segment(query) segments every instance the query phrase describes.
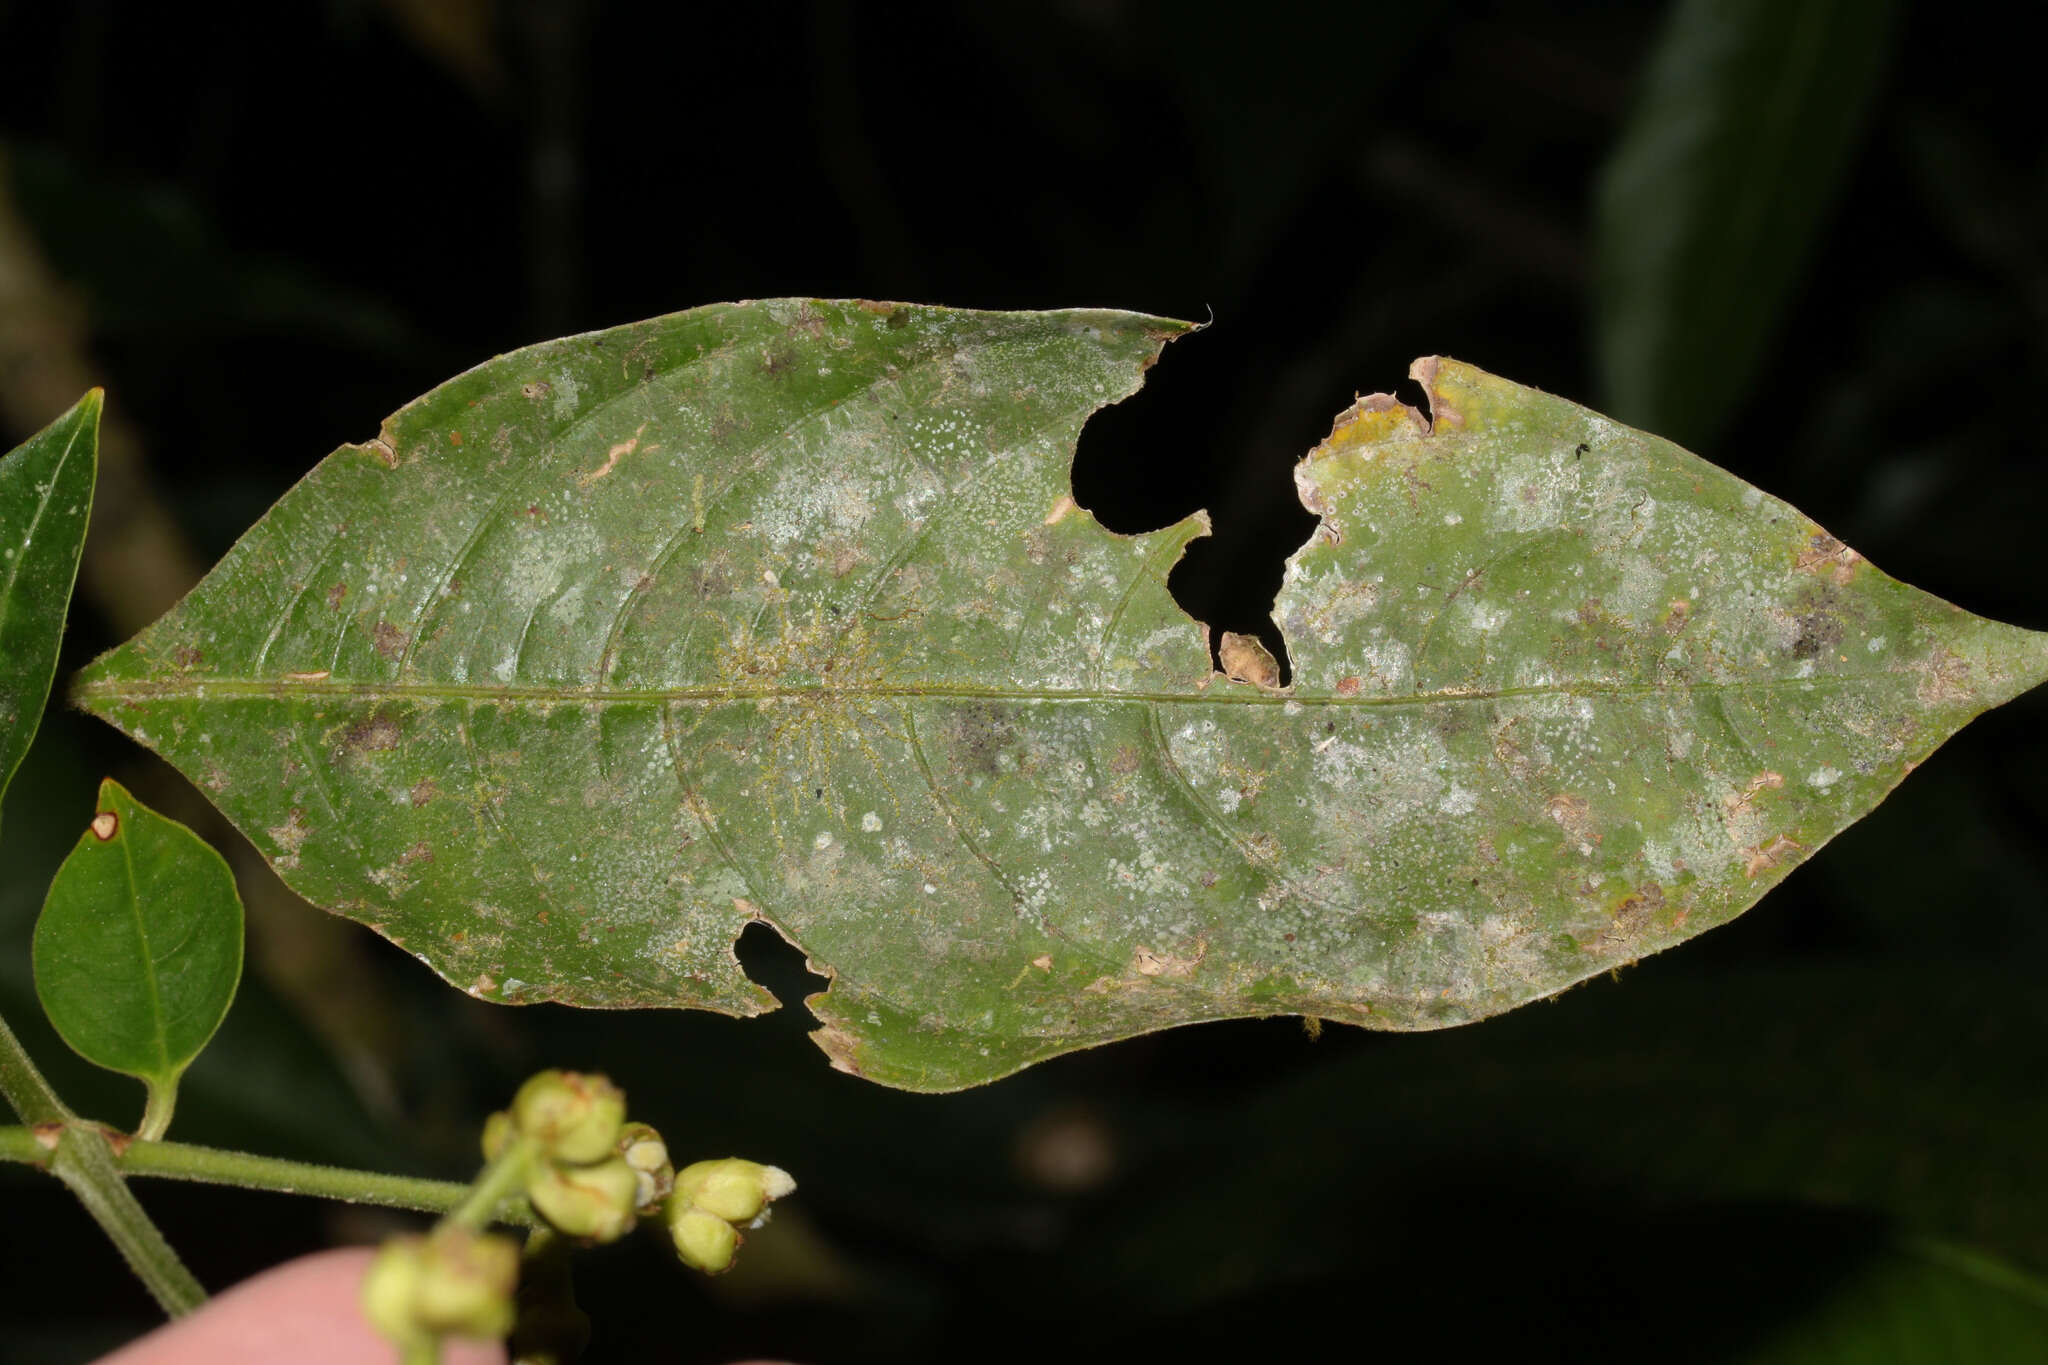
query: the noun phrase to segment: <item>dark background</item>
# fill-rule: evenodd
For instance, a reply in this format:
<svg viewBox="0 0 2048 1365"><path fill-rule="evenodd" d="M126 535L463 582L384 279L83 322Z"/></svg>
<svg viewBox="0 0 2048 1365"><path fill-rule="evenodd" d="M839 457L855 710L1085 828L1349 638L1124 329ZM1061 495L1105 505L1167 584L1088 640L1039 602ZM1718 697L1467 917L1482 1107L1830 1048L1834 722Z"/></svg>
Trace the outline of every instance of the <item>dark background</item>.
<svg viewBox="0 0 2048 1365"><path fill-rule="evenodd" d="M67 672L148 620L326 452L457 370L524 343L719 300L807 293L1012 308L1099 304L1213 321L1083 437L1076 491L1114 529L1153 528L1206 505L1218 531L1173 579L1184 606L1216 626L1261 630L1282 560L1311 526L1292 504L1289 469L1356 392L1393 387L1414 355L1444 352L1676 438L1806 511L1890 572L1984 615L2048 627L2037 527L2048 505L2038 398L2048 377L2048 173L2037 54L1936 3L1392 4L1317 7L1099 0L932 4L580 5L557 0L351 0L255 6L0 3L0 446L26 436L97 381L110 388L109 465L64 659ZM599 1360L1265 1358L1320 1352L1694 1360L2037 1359L2048 1349L2048 1214L2043 882L2048 706L2036 696L1977 722L1749 916L1681 950L1498 1020L1438 1035L1384 1036L1277 1020L1196 1027L1066 1058L958 1097L902 1096L829 1072L796 1006L760 1022L476 1004L391 946L284 894L223 825L251 902L251 971L228 1027L188 1080L177 1135L287 1155L466 1177L479 1119L538 1065L607 1070L684 1159L737 1151L792 1168L803 1187L724 1280L686 1276L653 1239L590 1253L579 1277ZM208 819L189 789L103 728L55 708L10 796L0 854L0 1005L78 1108L131 1124L137 1088L87 1073L37 1018L26 962L33 913L104 772L191 821ZM0 1359L77 1361L148 1326L151 1305L54 1181L0 1170ZM333 1240L372 1240L405 1220L264 1195L149 1184L143 1198L209 1288ZM742 955L787 1001L806 989L800 956L750 931Z"/></svg>

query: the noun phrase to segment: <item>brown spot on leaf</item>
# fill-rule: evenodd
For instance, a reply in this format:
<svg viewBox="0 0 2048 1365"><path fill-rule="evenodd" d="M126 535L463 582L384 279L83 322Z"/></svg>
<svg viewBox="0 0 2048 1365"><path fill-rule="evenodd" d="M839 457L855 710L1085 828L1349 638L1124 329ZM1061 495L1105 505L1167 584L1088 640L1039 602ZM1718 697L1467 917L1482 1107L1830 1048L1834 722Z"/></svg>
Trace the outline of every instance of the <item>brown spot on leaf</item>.
<svg viewBox="0 0 2048 1365"><path fill-rule="evenodd" d="M813 1041L827 1056L833 1068L858 1077L865 1074L859 1063L859 1040L855 1035L836 1025L827 1024L809 1035Z"/></svg>
<svg viewBox="0 0 2048 1365"><path fill-rule="evenodd" d="M1135 772L1141 764L1140 754L1134 746L1122 745L1110 756L1109 767L1111 772L1121 776Z"/></svg>
<svg viewBox="0 0 2048 1365"><path fill-rule="evenodd" d="M1281 691L1279 665L1272 655L1256 637L1225 630L1219 642L1218 655L1222 670L1231 681L1250 684L1268 691Z"/></svg>
<svg viewBox="0 0 2048 1365"><path fill-rule="evenodd" d="M416 809L424 806L433 800L438 794L438 790L432 778L422 780L411 788L409 798L411 807Z"/></svg>
<svg viewBox="0 0 2048 1365"><path fill-rule="evenodd" d="M434 861L434 852L426 841L422 840L416 843L405 851L401 856L401 864L409 864Z"/></svg>
<svg viewBox="0 0 2048 1365"><path fill-rule="evenodd" d="M1663 907L1665 899L1664 889L1661 885L1653 884L1625 895L1612 909L1609 922L1595 937L1591 946L1608 950L1635 941L1652 923L1656 912Z"/></svg>
<svg viewBox="0 0 2048 1365"><path fill-rule="evenodd" d="M1823 531L1818 531L1809 537L1806 545L1799 553L1795 561L1795 568L1804 572L1825 574L1837 584L1847 584L1853 575L1855 566L1862 561L1862 556L1834 537Z"/></svg>
<svg viewBox="0 0 2048 1365"><path fill-rule="evenodd" d="M339 609L343 603L349 590L345 584L337 582L330 586L325 596L326 605L331 609Z"/></svg>
<svg viewBox="0 0 2048 1365"><path fill-rule="evenodd" d="M1425 431L1432 434L1437 430L1462 428L1465 423L1464 415L1446 400L1437 382L1442 357L1428 356L1416 359L1409 368L1409 377L1421 386L1430 404L1430 415Z"/></svg>
<svg viewBox="0 0 2048 1365"><path fill-rule="evenodd" d="M1803 846L1782 834L1749 850L1744 869L1746 877L1754 878L1761 872L1774 867L1786 860L1789 855L1803 850Z"/></svg>
<svg viewBox="0 0 2048 1365"><path fill-rule="evenodd" d="M173 650L172 659L179 668L189 669L197 667L204 662L203 651L196 646L182 645Z"/></svg>
<svg viewBox="0 0 2048 1365"><path fill-rule="evenodd" d="M1843 627L1838 617L1828 610L1816 610L1794 617L1794 637L1791 649L1792 656L1799 659L1809 659L1833 650L1843 638Z"/></svg>
<svg viewBox="0 0 2048 1365"><path fill-rule="evenodd" d="M1192 956L1182 956L1157 952L1143 946L1134 947L1130 969L1140 976L1185 979L1193 976L1206 957L1207 942L1198 939Z"/></svg>
<svg viewBox="0 0 2048 1365"><path fill-rule="evenodd" d="M1001 771L998 759L1016 740L1015 728L1002 710L986 703L972 703L952 709L946 722L944 732L958 770L994 777Z"/></svg>
<svg viewBox="0 0 2048 1365"><path fill-rule="evenodd" d="M1761 791L1768 789L1781 789L1785 783L1782 775L1775 771L1766 770L1753 777L1743 789L1724 798L1724 808L1731 814L1746 808Z"/></svg>
<svg viewBox="0 0 2048 1365"><path fill-rule="evenodd" d="M378 713L349 727L343 737L343 757L369 752L395 751L400 745L402 733L398 722L388 714Z"/></svg>
<svg viewBox="0 0 2048 1365"><path fill-rule="evenodd" d="M798 311L786 327L786 332L791 335L803 335L814 341L822 338L825 332L826 326L824 317L814 310L808 301L799 306Z"/></svg>
<svg viewBox="0 0 2048 1365"><path fill-rule="evenodd" d="M387 660L395 660L402 656L409 637L404 632L387 622L379 621L373 631L373 643L377 653Z"/></svg>
<svg viewBox="0 0 2048 1365"><path fill-rule="evenodd" d="M1573 838L1581 842L1599 842L1601 837L1593 832L1589 803L1582 797L1568 793L1561 793L1551 797L1545 804L1545 813Z"/></svg>
<svg viewBox="0 0 2048 1365"><path fill-rule="evenodd" d="M1336 695L1340 697L1350 697L1355 696L1360 692L1362 685L1361 679L1355 675L1349 675L1339 680L1336 684L1334 690Z"/></svg>
<svg viewBox="0 0 2048 1365"><path fill-rule="evenodd" d="M599 468L592 472L579 476L578 483L586 487L609 475L622 459L635 453L639 448L642 436L648 423L643 421L632 437L610 446L605 460Z"/></svg>
<svg viewBox="0 0 2048 1365"><path fill-rule="evenodd" d="M283 825L269 828L265 832L281 851L274 861L279 868L288 870L297 867L299 850L312 832L304 822L302 811L296 807L289 809L287 820Z"/></svg>

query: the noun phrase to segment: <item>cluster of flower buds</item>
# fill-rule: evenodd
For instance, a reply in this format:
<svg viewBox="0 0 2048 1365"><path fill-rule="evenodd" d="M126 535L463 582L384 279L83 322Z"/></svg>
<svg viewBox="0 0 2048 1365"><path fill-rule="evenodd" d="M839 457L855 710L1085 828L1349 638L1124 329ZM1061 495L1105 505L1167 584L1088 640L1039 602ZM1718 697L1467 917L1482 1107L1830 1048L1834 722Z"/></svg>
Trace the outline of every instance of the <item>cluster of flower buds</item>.
<svg viewBox="0 0 2048 1365"><path fill-rule="evenodd" d="M795 1191L795 1181L785 1170L738 1158L697 1162L676 1173L666 1206L666 1220L678 1253L686 1265L713 1275L730 1269L740 1240L740 1224L760 1227L772 1202Z"/></svg>
<svg viewBox="0 0 2048 1365"><path fill-rule="evenodd" d="M771 1202L795 1190L793 1179L781 1169L735 1158L697 1163L677 1173L660 1134L648 1124L625 1120L625 1095L604 1076L554 1070L537 1073L519 1089L509 1109L489 1116L481 1140L487 1166L470 1201L479 1208L523 1191L536 1213L561 1237L589 1243L619 1240L642 1218L663 1214L684 1264L713 1274L731 1267L741 1224L758 1226ZM521 1253L514 1242L460 1225L472 1213L458 1212L427 1236L392 1239L373 1260L362 1289L364 1312L377 1329L405 1350L435 1346L443 1336L504 1337L518 1322L521 1361L572 1360L588 1336L588 1321L574 1305L560 1241L541 1233L538 1254L528 1257L528 1283L520 1285Z"/></svg>
<svg viewBox="0 0 2048 1365"><path fill-rule="evenodd" d="M648 1125L625 1123L625 1094L603 1076L550 1069L533 1076L518 1091L509 1110L491 1116L484 1128L483 1143L485 1158L496 1160L515 1139L530 1142L534 1155L526 1177L525 1192L534 1209L563 1235L597 1242L615 1241L633 1229L642 1210L658 1204L659 1196L649 1192L649 1181L666 1177L667 1155L658 1135Z"/></svg>
<svg viewBox="0 0 2048 1365"><path fill-rule="evenodd" d="M459 1227L442 1227L430 1235L399 1237L386 1242L373 1260L362 1284L361 1297L364 1314L377 1330L402 1348L429 1345L447 1336L482 1338L504 1337L514 1326L514 1292L519 1273L520 1253L516 1242L501 1236L471 1232Z"/></svg>

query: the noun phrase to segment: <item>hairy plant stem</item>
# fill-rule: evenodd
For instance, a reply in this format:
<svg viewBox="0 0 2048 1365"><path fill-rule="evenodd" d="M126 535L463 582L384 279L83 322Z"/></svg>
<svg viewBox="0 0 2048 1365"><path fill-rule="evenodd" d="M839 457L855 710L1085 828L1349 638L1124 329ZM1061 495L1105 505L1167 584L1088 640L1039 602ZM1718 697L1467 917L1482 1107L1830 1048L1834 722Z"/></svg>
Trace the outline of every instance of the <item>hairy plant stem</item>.
<svg viewBox="0 0 2048 1365"><path fill-rule="evenodd" d="M118 1156L109 1150L110 1167L122 1175L158 1177L317 1197L338 1201L446 1214L460 1209L475 1198L476 1187L456 1182L395 1175L278 1159L178 1142L137 1140L127 1143ZM0 1127L0 1159L50 1167L52 1153L31 1129ZM502 1189L490 1219L519 1226L534 1227L537 1219L523 1199L507 1200ZM66 1129L92 1132L97 1126L73 1119Z"/></svg>
<svg viewBox="0 0 2048 1365"><path fill-rule="evenodd" d="M0 1017L0 1092L23 1122L34 1125L65 1121L73 1117L38 1070L4 1019Z"/></svg>
<svg viewBox="0 0 2048 1365"><path fill-rule="evenodd" d="M48 1170L69 1188L101 1227L167 1314L176 1317L192 1311L205 1301L205 1292L151 1221L122 1178L105 1135L93 1125L81 1123L56 1095L4 1020L0 1018L0 1092L31 1129L0 1130L9 1136L0 1146L0 1157L27 1160ZM28 1148L23 1148L17 1133L28 1136Z"/></svg>
<svg viewBox="0 0 2048 1365"><path fill-rule="evenodd" d="M515 1196L524 1186L539 1152L538 1144L531 1138L519 1136L506 1143L503 1149L487 1163L458 1205L450 1208L443 1220L443 1224L481 1231L495 1221L501 1221L500 1206Z"/></svg>

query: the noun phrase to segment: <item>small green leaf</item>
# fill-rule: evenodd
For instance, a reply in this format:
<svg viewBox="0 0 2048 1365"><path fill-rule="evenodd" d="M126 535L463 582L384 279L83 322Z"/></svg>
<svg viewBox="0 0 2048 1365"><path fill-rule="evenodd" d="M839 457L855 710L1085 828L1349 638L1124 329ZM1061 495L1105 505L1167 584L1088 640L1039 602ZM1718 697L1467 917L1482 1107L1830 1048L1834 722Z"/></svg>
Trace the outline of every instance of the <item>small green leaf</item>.
<svg viewBox="0 0 2048 1365"><path fill-rule="evenodd" d="M931 1091L977 1084L1062 1052L1202 1019L1299 1012L1384 1029L1440 1028L1508 1010L1727 922L1874 804L1955 729L2048 672L2048 637L1982 620L1887 577L1792 508L1666 442L1452 360L1417 363L1434 421L1382 394L1359 402L1295 474L1319 530L1290 562L1273 614L1293 653L1291 686L1256 641L1223 637L1224 678L1166 580L1203 519L1123 537L1074 505L1069 465L1082 420L1130 391L1184 323L1108 311L997 313L804 299L710 307L505 354L442 385L312 471L170 615L84 672L77 699L189 773L304 897L371 925L480 999L757 1013L775 1003L741 973L731 943L750 922L768 921L834 979L811 1003L835 1064L884 1083Z"/></svg>
<svg viewBox="0 0 2048 1365"><path fill-rule="evenodd" d="M72 1048L97 1065L142 1079L150 1092L140 1136L159 1137L169 1121L179 1077L215 1033L235 996L243 959L243 912L232 875L220 855L186 827L145 807L113 780L102 782L97 813L56 875L36 928L32 949L37 991L53 1025Z"/></svg>
<svg viewBox="0 0 2048 1365"><path fill-rule="evenodd" d="M91 508L102 397L96 388L49 426L0 460L0 798L31 743L47 700Z"/></svg>
<svg viewBox="0 0 2048 1365"><path fill-rule="evenodd" d="M1864 111L1890 49L1898 6L1889 0L1684 0L1675 6L1644 78L1643 91L1599 184L1595 215L1595 319L1607 406L1614 416L1691 446L1710 442L1744 397L1813 248L1860 136Z"/></svg>

